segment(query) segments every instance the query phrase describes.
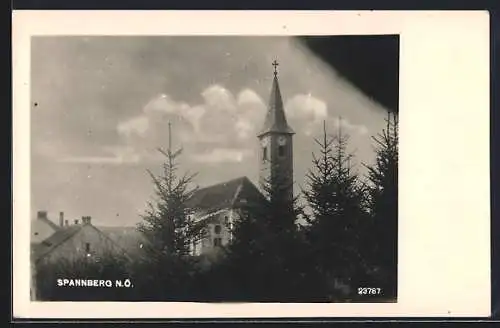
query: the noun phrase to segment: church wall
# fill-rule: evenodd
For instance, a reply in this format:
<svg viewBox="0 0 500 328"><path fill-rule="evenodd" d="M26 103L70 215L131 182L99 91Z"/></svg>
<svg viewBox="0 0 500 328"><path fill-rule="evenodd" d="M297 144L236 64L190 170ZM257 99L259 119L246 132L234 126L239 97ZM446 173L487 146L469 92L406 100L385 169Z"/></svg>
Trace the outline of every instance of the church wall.
<svg viewBox="0 0 500 328"><path fill-rule="evenodd" d="M237 215L234 210L228 209L216 214L207 221L206 230L206 235L204 238L191 248L193 255L197 255L209 253L213 251L218 247L226 246L231 240L231 236L230 229L235 219L237 219Z"/></svg>

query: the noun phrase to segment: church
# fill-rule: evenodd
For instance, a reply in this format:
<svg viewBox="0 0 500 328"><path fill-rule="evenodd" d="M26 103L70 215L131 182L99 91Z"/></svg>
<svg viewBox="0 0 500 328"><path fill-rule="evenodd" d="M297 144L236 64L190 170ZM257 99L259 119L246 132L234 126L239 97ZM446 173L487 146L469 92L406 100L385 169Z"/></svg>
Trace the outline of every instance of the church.
<svg viewBox="0 0 500 328"><path fill-rule="evenodd" d="M197 190L190 200L189 207L198 209L194 215L194 220L204 226L206 230L204 238L191 244L191 254L195 256L206 254L214 254L222 247L231 242L232 238L231 231L234 223L239 219L238 212L242 205L257 199L264 197L261 191L261 186L257 187L246 177L241 177ZM266 115L262 129L255 137L260 146L259 163L259 184L261 185L265 182L272 186L278 184L287 186L285 192L288 199L293 199L293 142L294 130L288 125L279 84L277 67L278 63L273 61L274 75Z"/></svg>

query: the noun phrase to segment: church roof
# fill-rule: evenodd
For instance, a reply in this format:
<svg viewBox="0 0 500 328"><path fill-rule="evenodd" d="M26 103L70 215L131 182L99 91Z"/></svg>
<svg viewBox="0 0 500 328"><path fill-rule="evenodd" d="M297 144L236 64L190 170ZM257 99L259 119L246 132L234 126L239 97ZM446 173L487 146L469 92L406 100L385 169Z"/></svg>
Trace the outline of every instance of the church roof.
<svg viewBox="0 0 500 328"><path fill-rule="evenodd" d="M237 208L243 204L263 197L263 196L254 184L246 177L240 177L228 181L203 188L197 190L188 202L188 206L207 213L228 208Z"/></svg>
<svg viewBox="0 0 500 328"><path fill-rule="evenodd" d="M266 115L265 120L264 126L260 132L259 136L269 133L279 133L294 134L294 132L289 126L287 122L278 80L277 74L275 71L268 107L268 111Z"/></svg>

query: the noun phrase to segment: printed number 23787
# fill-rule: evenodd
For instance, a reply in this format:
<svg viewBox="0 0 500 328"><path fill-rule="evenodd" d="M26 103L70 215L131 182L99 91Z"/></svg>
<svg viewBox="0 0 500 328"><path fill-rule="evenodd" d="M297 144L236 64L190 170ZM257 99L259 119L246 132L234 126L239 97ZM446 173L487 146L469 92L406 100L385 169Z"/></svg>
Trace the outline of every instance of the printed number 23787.
<svg viewBox="0 0 500 328"><path fill-rule="evenodd" d="M358 288L358 294L361 295L380 295L382 291L382 289L380 288L373 288L365 287L362 287Z"/></svg>

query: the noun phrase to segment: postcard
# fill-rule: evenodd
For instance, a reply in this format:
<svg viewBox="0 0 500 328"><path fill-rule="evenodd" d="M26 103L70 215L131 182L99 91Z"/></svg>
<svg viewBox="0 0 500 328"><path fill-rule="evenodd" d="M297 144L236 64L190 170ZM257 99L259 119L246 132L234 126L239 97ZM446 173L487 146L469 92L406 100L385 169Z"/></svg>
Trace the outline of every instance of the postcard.
<svg viewBox="0 0 500 328"><path fill-rule="evenodd" d="M489 18L486 12L282 11L85 11L19 11L13 13L13 118L14 208L13 225L14 315L27 318L205 318L489 316L490 312L489 117Z"/></svg>

